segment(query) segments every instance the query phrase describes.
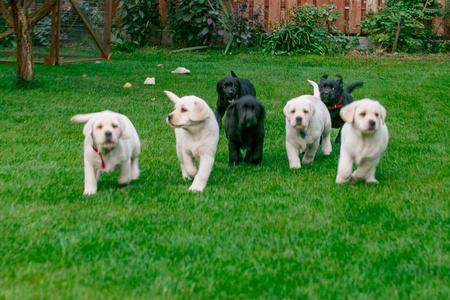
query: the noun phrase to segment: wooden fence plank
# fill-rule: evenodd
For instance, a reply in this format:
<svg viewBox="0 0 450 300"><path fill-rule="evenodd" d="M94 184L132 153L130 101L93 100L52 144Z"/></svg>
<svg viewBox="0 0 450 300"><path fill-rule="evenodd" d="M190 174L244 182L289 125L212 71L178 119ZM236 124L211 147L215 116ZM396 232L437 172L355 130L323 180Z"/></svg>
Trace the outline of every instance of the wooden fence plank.
<svg viewBox="0 0 450 300"><path fill-rule="evenodd" d="M296 0L286 0L286 9L290 9L291 7L298 6L298 1Z"/></svg>
<svg viewBox="0 0 450 300"><path fill-rule="evenodd" d="M333 0L333 4L336 6L336 10L340 11L342 14L342 16L338 18L338 19L336 22L338 30L343 31L345 31L345 23L344 25L345 18L345 0Z"/></svg>
<svg viewBox="0 0 450 300"><path fill-rule="evenodd" d="M268 20L269 22L269 27L273 27L270 24L275 23L276 23L281 20L281 0L270 0L269 3L269 15Z"/></svg>
<svg viewBox="0 0 450 300"><path fill-rule="evenodd" d="M361 0L351 0L350 2L349 17L348 23L349 31L352 33L359 33L360 31L357 27L357 26L361 21Z"/></svg>
<svg viewBox="0 0 450 300"><path fill-rule="evenodd" d="M166 0L159 0L160 15L161 19L162 28L163 28L168 25L168 20L167 16L168 10L166 2Z"/></svg>
<svg viewBox="0 0 450 300"><path fill-rule="evenodd" d="M316 4L314 5L319 6L323 6L325 4L329 4L330 2L330 0L316 0Z"/></svg>
<svg viewBox="0 0 450 300"><path fill-rule="evenodd" d="M366 12L373 11L377 11L378 9L378 4L379 0L366 0Z"/></svg>

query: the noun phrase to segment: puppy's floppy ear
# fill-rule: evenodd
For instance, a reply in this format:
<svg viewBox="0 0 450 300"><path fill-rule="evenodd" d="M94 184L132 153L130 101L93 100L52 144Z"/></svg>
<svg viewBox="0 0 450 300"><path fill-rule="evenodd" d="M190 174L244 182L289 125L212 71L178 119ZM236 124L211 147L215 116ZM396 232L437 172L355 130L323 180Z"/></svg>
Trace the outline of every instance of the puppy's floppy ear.
<svg viewBox="0 0 450 300"><path fill-rule="evenodd" d="M340 115L343 121L344 120L346 123L351 124L353 121L354 117L354 113L356 108L358 104L357 101L356 101L344 106L340 111Z"/></svg>
<svg viewBox="0 0 450 300"><path fill-rule="evenodd" d="M84 125L83 130L83 135L86 137L92 135L93 129L93 123L94 123L93 119L91 119Z"/></svg>
<svg viewBox="0 0 450 300"><path fill-rule="evenodd" d="M180 97L179 97L173 93L169 91L167 91L165 90L164 92L169 99L176 104L180 99Z"/></svg>
<svg viewBox="0 0 450 300"><path fill-rule="evenodd" d="M321 76L320 81L321 82L322 82L328 78L328 76L329 75L325 74Z"/></svg>
<svg viewBox="0 0 450 300"><path fill-rule="evenodd" d="M264 120L266 112L265 113L265 109L263 105L260 106L260 111L259 118L261 121Z"/></svg>
<svg viewBox="0 0 450 300"><path fill-rule="evenodd" d="M284 115L288 118L289 118L290 102L291 101L288 101L283 110Z"/></svg>
<svg viewBox="0 0 450 300"><path fill-rule="evenodd" d="M195 106L194 110L191 114L190 117L192 121L202 121L207 119L210 117L209 112L205 104L204 103L197 101L194 102Z"/></svg>
<svg viewBox="0 0 450 300"><path fill-rule="evenodd" d="M216 85L216 92L220 95L222 91L223 87L222 88L223 84L223 79L221 80L219 80Z"/></svg>
<svg viewBox="0 0 450 300"><path fill-rule="evenodd" d="M341 88L342 86L343 88L343 79L341 75L339 74L337 74L337 76L339 79L337 81Z"/></svg>
<svg viewBox="0 0 450 300"><path fill-rule="evenodd" d="M384 124L385 122L385 121L387 113L385 107L380 104L381 115L381 119Z"/></svg>
<svg viewBox="0 0 450 300"><path fill-rule="evenodd" d="M127 139L129 138L127 134L126 133L126 126L124 120L121 118L119 118L119 125L121 133L121 137L119 138L123 139Z"/></svg>

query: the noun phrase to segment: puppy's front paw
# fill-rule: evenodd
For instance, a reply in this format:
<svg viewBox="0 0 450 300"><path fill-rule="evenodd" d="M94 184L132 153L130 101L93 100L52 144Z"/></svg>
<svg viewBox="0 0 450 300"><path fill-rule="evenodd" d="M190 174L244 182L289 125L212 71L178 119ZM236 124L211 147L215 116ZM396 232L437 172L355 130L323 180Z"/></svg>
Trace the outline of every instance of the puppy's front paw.
<svg viewBox="0 0 450 300"><path fill-rule="evenodd" d="M349 182L351 184L355 184L361 181L361 179L353 176L351 176L351 178Z"/></svg>
<svg viewBox="0 0 450 300"><path fill-rule="evenodd" d="M133 170L132 173L131 179L133 180L137 180L139 178L140 174L140 172L138 168L137 170Z"/></svg>
<svg viewBox="0 0 450 300"><path fill-rule="evenodd" d="M188 190L191 191L198 192L202 192L204 190L205 186L201 186L192 184L189 188Z"/></svg>
<svg viewBox="0 0 450 300"><path fill-rule="evenodd" d="M95 187L86 187L83 193L83 195L89 196L90 195L96 194L97 190L97 188Z"/></svg>
<svg viewBox="0 0 450 300"><path fill-rule="evenodd" d="M290 164L290 169L300 169L301 168L301 164L299 163L297 164Z"/></svg>
<svg viewBox="0 0 450 300"><path fill-rule="evenodd" d="M349 183L350 179L351 178L343 178L343 177L338 175L336 178L336 184L345 184Z"/></svg>
<svg viewBox="0 0 450 300"><path fill-rule="evenodd" d="M366 183L370 184L374 184L378 185L379 183L379 181L374 178L369 178L371 179L367 179L366 182Z"/></svg>
<svg viewBox="0 0 450 300"><path fill-rule="evenodd" d="M313 162L314 160L314 158L308 158L305 156L302 162L304 164L308 164Z"/></svg>
<svg viewBox="0 0 450 300"><path fill-rule="evenodd" d="M182 172L182 177L184 181L189 181L193 179L191 177L186 174L188 173Z"/></svg>
<svg viewBox="0 0 450 300"><path fill-rule="evenodd" d="M131 176L127 176L125 177L119 177L118 180L118 184L121 185L125 185L129 184L131 180Z"/></svg>
<svg viewBox="0 0 450 300"><path fill-rule="evenodd" d="M332 152L331 149L322 149L322 153L326 156L329 156L331 153Z"/></svg>

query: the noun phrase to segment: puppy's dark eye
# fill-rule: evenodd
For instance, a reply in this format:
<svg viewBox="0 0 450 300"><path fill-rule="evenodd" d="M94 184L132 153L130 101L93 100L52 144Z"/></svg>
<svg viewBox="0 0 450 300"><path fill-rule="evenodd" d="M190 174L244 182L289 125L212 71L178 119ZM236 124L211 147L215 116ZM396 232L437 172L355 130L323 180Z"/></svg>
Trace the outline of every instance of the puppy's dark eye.
<svg viewBox="0 0 450 300"><path fill-rule="evenodd" d="M367 113L363 112L359 114L361 115L359 116L365 117L367 115L365 114Z"/></svg>
<svg viewBox="0 0 450 300"><path fill-rule="evenodd" d="M187 112L188 110L184 108L181 108L181 112Z"/></svg>
<svg viewBox="0 0 450 300"><path fill-rule="evenodd" d="M118 125L117 124L113 124L112 126L114 129L118 128Z"/></svg>
<svg viewBox="0 0 450 300"><path fill-rule="evenodd" d="M101 130L102 129L102 125L99 125L98 124L97 129Z"/></svg>
<svg viewBox="0 0 450 300"><path fill-rule="evenodd" d="M375 116L378 117L379 117L379 113L375 113Z"/></svg>
<svg viewBox="0 0 450 300"><path fill-rule="evenodd" d="M295 113L295 109L293 110L290 111L291 114Z"/></svg>
<svg viewBox="0 0 450 300"><path fill-rule="evenodd" d="M307 114L309 113L309 111L305 110L304 109L304 113Z"/></svg>

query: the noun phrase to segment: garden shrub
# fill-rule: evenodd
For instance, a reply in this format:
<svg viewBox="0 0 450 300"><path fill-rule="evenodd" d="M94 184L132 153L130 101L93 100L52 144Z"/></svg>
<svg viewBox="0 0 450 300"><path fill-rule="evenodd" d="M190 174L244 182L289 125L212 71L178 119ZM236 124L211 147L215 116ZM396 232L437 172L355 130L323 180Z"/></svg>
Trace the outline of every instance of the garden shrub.
<svg viewBox="0 0 450 300"><path fill-rule="evenodd" d="M261 15L259 12L252 14L251 18L245 17L248 0L236 0L236 8L233 8L230 0L226 1L214 0L196 0L192 1L178 0L168 1L169 7L168 15L169 21L167 28L171 30L172 36L176 42L180 42L190 46L197 45L217 45L220 39L227 33L229 38L229 43L226 49L243 47L251 47L258 41L257 34L263 30L260 19Z"/></svg>
<svg viewBox="0 0 450 300"><path fill-rule="evenodd" d="M120 50L129 49L125 51L133 50L137 46L143 46L148 44L153 36L156 28L160 28L160 13L158 7L160 3L156 0L122 0L117 9L116 24L114 27L114 32L117 38L116 43L114 46Z"/></svg>
<svg viewBox="0 0 450 300"><path fill-rule="evenodd" d="M171 30L171 35L175 42L183 42L188 45L209 44L214 43L219 34L218 33L220 29L217 25L219 17L218 1L198 0L189 1L185 0L171 0L167 2L168 8L168 12L167 16L169 20L169 24L166 28ZM214 10L210 8L212 4L216 9Z"/></svg>
<svg viewBox="0 0 450 300"><path fill-rule="evenodd" d="M314 5L305 4L305 5L294 7L287 11L288 19L284 19L274 25L275 27L272 33L261 37L261 41L263 53L278 54L304 53L317 54L347 53L350 49L351 39L345 38L342 32L338 31L334 22L343 14L337 11L335 5L329 4L315 7Z"/></svg>
<svg viewBox="0 0 450 300"><path fill-rule="evenodd" d="M402 23L396 51L401 52L407 52L411 53L416 52L419 46L425 46L425 52L441 52L445 47L423 43L418 39L422 37L426 40L437 40L437 35L433 33L430 26L426 21L430 21L436 16L442 15L441 6L437 1L431 0L428 1L424 0L393 1L387 1L386 6L380 9L376 12L369 12L365 20L361 22L362 33L366 33L373 38L376 45L384 49L391 50L393 46L398 25L400 18L402 19Z"/></svg>
<svg viewBox="0 0 450 300"><path fill-rule="evenodd" d="M230 0L228 0L228 8L220 1L223 19L221 19L223 28L229 35L229 41L225 50L225 54L230 47L236 48L247 47L254 47L260 45L260 36L268 31L261 25L265 20L262 19L262 8L260 7L247 18L246 15L248 0L236 0L236 8L233 7Z"/></svg>

